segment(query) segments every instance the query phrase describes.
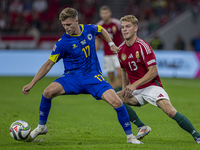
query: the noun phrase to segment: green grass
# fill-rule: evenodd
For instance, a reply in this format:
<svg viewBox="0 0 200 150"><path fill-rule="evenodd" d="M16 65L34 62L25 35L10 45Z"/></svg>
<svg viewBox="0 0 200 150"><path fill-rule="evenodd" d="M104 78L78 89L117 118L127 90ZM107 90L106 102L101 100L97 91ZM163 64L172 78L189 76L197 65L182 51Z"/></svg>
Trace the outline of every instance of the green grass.
<svg viewBox="0 0 200 150"><path fill-rule="evenodd" d="M0 77L0 150L15 149L45 150L64 149L82 149L119 150L123 149L146 150L163 150L167 149L184 150L192 149L195 150L200 148L200 145L195 143L191 135L184 131L177 125L175 121L167 117L160 109L148 104L140 108L136 107L133 107L142 121L152 128L152 132L141 141L146 143L142 145L126 144L126 137L122 129L117 120L116 112L105 102L95 100L91 95L64 96L60 96L54 99L52 103L52 107L48 121L48 131L47 135L38 136L39 141L28 143L16 141L12 139L9 133L9 128L12 122L21 119L27 121L33 130L37 126L38 120L38 110L41 96L44 90L55 78L47 77L43 79L31 90L31 94L24 96L21 91L21 90L24 85L30 82L32 78L28 77ZM180 79L162 79L165 89L168 93L172 103L178 111L188 117L198 131L200 131L200 124L199 111L200 101L199 97L200 85L200 80ZM134 136L137 134L137 128L132 124Z"/></svg>

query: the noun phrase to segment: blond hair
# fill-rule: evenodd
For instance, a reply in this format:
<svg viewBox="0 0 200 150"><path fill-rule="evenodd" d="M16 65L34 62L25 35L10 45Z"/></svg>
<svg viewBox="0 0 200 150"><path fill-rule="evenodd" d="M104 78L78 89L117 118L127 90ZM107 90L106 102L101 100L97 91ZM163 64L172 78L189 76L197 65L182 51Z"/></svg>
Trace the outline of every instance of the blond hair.
<svg viewBox="0 0 200 150"><path fill-rule="evenodd" d="M75 9L67 7L68 8L63 9L61 13L59 15L59 19L60 21L64 21L69 18L76 19L78 19L78 13Z"/></svg>
<svg viewBox="0 0 200 150"><path fill-rule="evenodd" d="M138 22L139 22L137 18L133 15L127 15L123 17L120 19L121 24L123 21L126 21L130 22L134 25L137 25L138 27Z"/></svg>
<svg viewBox="0 0 200 150"><path fill-rule="evenodd" d="M107 5L103 5L99 10L99 11L106 10L107 10L111 12L110 6L109 8Z"/></svg>

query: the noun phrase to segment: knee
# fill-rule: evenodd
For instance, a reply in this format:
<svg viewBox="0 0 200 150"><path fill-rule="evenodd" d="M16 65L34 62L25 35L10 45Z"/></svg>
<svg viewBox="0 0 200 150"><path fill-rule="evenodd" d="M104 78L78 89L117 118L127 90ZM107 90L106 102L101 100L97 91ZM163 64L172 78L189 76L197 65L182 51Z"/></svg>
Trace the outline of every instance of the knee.
<svg viewBox="0 0 200 150"><path fill-rule="evenodd" d="M111 104L113 108L118 108L122 106L122 101L118 100L114 100L114 102L113 100Z"/></svg>
<svg viewBox="0 0 200 150"><path fill-rule="evenodd" d="M173 118L175 115L177 111L174 109L168 109L165 113L171 118Z"/></svg>
<svg viewBox="0 0 200 150"><path fill-rule="evenodd" d="M47 98L53 98L53 90L50 88L46 88L43 93L43 96Z"/></svg>

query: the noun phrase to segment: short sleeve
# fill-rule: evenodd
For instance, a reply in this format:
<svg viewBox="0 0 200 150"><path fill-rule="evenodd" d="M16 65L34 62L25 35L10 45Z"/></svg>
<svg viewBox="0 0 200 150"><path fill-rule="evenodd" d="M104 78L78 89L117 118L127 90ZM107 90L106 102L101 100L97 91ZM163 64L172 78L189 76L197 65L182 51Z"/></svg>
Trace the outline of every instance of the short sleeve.
<svg viewBox="0 0 200 150"><path fill-rule="evenodd" d="M91 30L95 32L95 35L99 35L101 32L103 28L102 26L98 25L91 24L90 26Z"/></svg>
<svg viewBox="0 0 200 150"><path fill-rule="evenodd" d="M62 55L63 47L62 49L62 44L61 40L63 39L59 39L55 45L54 46L52 50L52 52L50 56L49 55L49 59L55 63L59 61L62 57L63 53Z"/></svg>
<svg viewBox="0 0 200 150"><path fill-rule="evenodd" d="M139 45L140 47L141 54L144 62L147 68L153 65L156 65L156 58L154 53L152 49L149 44L145 43Z"/></svg>

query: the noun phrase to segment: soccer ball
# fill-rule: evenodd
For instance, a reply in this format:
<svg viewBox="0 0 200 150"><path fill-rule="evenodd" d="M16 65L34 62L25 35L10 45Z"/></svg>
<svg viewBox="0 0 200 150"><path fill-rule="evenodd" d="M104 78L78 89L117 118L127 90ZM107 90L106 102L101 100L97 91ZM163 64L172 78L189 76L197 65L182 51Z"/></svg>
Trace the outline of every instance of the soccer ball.
<svg viewBox="0 0 200 150"><path fill-rule="evenodd" d="M15 140L22 141L28 138L29 135L31 131L31 128L28 123L22 120L18 120L14 122L13 122L10 127L10 134Z"/></svg>

